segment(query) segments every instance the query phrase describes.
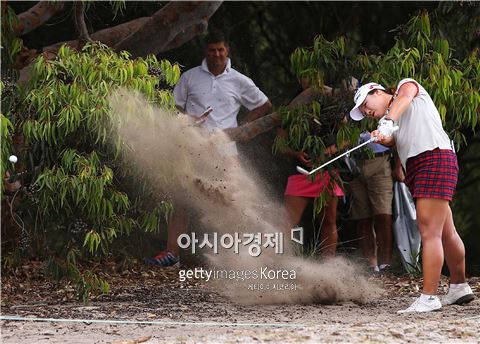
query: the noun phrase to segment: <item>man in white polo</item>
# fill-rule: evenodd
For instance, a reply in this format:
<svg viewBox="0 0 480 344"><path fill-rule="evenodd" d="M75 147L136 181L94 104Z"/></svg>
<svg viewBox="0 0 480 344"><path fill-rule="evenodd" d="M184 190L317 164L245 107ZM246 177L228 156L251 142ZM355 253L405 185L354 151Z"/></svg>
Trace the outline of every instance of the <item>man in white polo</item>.
<svg viewBox="0 0 480 344"><path fill-rule="evenodd" d="M272 104L264 93L255 85L251 79L232 68L229 56L229 48L222 33L213 32L206 36L206 44L205 57L200 66L195 67L183 73L174 89L174 97L177 108L184 113L197 118L197 122L203 127L212 130L238 127L237 116L242 105L249 110L245 117L245 122L252 121L269 113L272 108ZM179 249L176 241L179 234L185 232L186 227L185 218L180 214L182 210L178 209L169 224L168 229L167 249L152 258L147 258L147 264L162 266L175 265L179 260ZM235 142L230 142L227 147L220 147L221 151L230 156L238 154Z"/></svg>
<svg viewBox="0 0 480 344"><path fill-rule="evenodd" d="M245 122L251 121L267 114L271 110L272 106L265 94L254 84L252 80L231 67L228 44L220 33L212 33L207 36L205 57L200 65L185 72L181 77L174 90L175 103L181 111L191 116L198 117L210 106L213 110L205 120L204 125L210 128L218 128L223 129L237 127L237 115L242 105L251 111L246 115Z"/></svg>

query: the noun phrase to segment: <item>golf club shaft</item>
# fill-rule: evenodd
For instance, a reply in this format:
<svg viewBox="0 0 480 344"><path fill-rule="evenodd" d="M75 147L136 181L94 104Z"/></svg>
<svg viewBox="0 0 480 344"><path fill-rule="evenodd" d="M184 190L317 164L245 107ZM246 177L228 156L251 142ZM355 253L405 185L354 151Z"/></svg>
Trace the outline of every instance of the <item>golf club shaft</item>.
<svg viewBox="0 0 480 344"><path fill-rule="evenodd" d="M377 140L377 138L376 137L372 137L367 141L349 150L334 158L320 166L316 168L309 172L307 173L310 175L321 169L326 166L337 160L346 155L347 155L353 151L354 151L368 144Z"/></svg>

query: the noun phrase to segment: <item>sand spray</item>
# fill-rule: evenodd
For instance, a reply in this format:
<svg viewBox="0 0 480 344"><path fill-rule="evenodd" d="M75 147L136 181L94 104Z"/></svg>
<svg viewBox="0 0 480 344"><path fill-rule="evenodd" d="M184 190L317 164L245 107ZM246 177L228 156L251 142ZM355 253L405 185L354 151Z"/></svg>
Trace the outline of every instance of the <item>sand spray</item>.
<svg viewBox="0 0 480 344"><path fill-rule="evenodd" d="M284 254L276 254L272 248L264 248L257 258L249 254L247 248L240 244L240 252L219 248L217 254L207 253L207 267L218 274L211 282L221 293L240 303L332 303L344 301L366 302L379 294L380 289L368 281L359 271L359 267L344 258L337 258L321 263L293 255L282 203L272 199L258 181L252 168L245 162L239 163L238 156L225 154L225 148L233 144L221 130L212 132L198 126L192 118L162 109L148 102L139 94L124 90L120 90L109 99L115 123L111 140L120 139L123 157L147 174L151 184L171 199L174 205L193 210L195 214L194 219L205 232L221 235L227 233L267 233L284 232ZM287 284L296 287L286 289Z"/></svg>

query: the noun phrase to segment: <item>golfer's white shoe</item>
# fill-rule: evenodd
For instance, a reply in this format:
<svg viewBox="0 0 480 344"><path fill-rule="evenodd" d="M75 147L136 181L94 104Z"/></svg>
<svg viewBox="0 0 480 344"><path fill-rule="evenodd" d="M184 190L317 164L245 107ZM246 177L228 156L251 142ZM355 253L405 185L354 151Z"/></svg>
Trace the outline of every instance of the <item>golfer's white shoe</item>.
<svg viewBox="0 0 480 344"><path fill-rule="evenodd" d="M442 298L442 305L450 305L455 304L459 305L467 303L474 299L474 295L470 287L467 283L463 283L462 285L456 288L450 287L447 294Z"/></svg>
<svg viewBox="0 0 480 344"><path fill-rule="evenodd" d="M432 296L422 295L416 299L407 309L397 311L397 314L409 313L424 312L428 312L440 310L442 308L442 304L437 296Z"/></svg>

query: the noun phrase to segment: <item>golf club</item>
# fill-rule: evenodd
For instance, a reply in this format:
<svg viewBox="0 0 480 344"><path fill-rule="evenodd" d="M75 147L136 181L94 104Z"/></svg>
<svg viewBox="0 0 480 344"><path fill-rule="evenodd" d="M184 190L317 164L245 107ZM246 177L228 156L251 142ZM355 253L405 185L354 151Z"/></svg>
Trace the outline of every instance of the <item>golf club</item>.
<svg viewBox="0 0 480 344"><path fill-rule="evenodd" d="M299 166L296 167L296 170L300 173L306 175L310 175L337 160L344 156L349 154L354 151L370 143L377 141L377 137L371 137L368 141L364 142L353 148L332 159L331 160L316 168L311 171L310 172ZM394 127L394 131L398 130L398 127Z"/></svg>

